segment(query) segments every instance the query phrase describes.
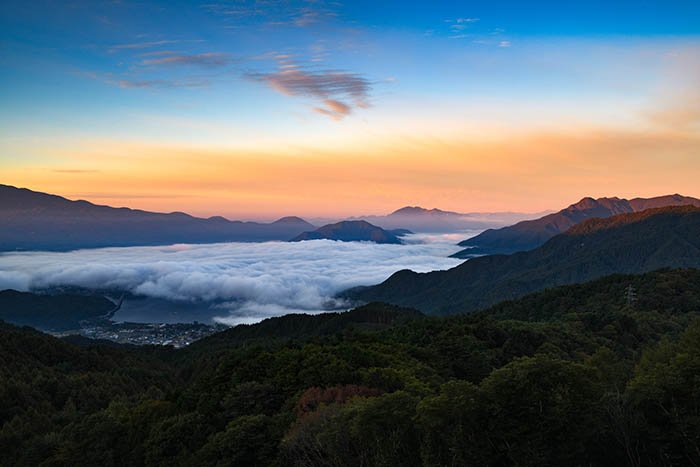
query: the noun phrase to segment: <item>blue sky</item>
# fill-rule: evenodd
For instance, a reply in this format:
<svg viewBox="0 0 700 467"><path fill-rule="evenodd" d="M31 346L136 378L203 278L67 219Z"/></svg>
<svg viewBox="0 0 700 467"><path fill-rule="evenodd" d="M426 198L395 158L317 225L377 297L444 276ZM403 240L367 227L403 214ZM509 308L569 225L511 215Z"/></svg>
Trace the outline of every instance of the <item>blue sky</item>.
<svg viewBox="0 0 700 467"><path fill-rule="evenodd" d="M230 151L227 168L251 154L324 154L322 164L360 152L370 152L390 165L410 156L431 164L432 150L415 151L427 144L464 145L463 138L506 141L537 132L626 131L659 133L659 119L649 119L652 114L679 120L685 138L697 136L697 121L691 108L696 101L700 37L700 2L657 1L345 2L263 0L220 2L39 1L31 3L5 0L0 9L0 166L13 183L74 195L109 196L98 187L123 183L105 176L120 168L111 154L126 150L141 154L142 162L126 161L120 177L139 165L156 165L179 150ZM158 180L164 204L144 206L170 208L182 175ZM147 196L145 185L131 182L118 188L121 202L133 204ZM559 189L532 203L532 209L549 208L555 198L574 195ZM415 201L436 202L451 199L437 182L431 194L419 195ZM349 209L358 209L361 201L343 193ZM379 211L396 201L388 199L368 209ZM273 181L262 178L258 189L265 191ZM418 137L424 140L407 149L405 141ZM414 172L405 183L422 185ZM220 194L201 195L208 202ZM94 175L78 179L80 170ZM489 197L483 187L478 199ZM193 211L204 211L193 201ZM502 188L494 178L494 190Z"/></svg>

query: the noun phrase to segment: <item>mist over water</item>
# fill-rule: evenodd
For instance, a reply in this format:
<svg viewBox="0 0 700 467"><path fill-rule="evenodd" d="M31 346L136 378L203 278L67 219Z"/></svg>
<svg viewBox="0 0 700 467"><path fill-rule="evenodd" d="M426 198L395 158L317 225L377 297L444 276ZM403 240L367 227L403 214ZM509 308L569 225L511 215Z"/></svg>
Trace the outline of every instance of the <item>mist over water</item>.
<svg viewBox="0 0 700 467"><path fill-rule="evenodd" d="M453 267L463 261L448 257L460 249L455 243L478 232L466 232L462 234L442 235L419 234L407 236L405 245L383 245L366 242L340 242L325 240L298 242L234 243L91 249L68 252L29 252L7 253L0 255L0 289L38 290L59 286L74 286L95 289L117 289L143 296L141 300L128 300L115 319L138 321L205 321L214 320L228 324L252 323L268 317L295 312L313 313L346 306L332 298L339 292L351 287L379 283L398 270L407 269L422 272Z"/></svg>

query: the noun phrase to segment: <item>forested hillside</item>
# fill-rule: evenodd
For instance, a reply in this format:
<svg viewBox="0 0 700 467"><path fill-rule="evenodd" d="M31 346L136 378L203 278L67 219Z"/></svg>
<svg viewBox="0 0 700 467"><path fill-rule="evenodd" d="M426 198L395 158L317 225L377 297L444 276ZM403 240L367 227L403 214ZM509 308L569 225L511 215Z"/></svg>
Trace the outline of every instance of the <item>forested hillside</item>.
<svg viewBox="0 0 700 467"><path fill-rule="evenodd" d="M498 254L509 254L520 251L527 251L538 247L554 236L565 232L575 225L593 218L605 218L624 213L632 213L652 209L671 206L693 206L700 207L700 199L675 194L650 198L621 199L616 197L595 199L588 197L558 212L550 214L538 219L522 221L510 226L497 229L489 229L476 236L460 242L459 245L467 248L455 254L454 257L469 258L475 255Z"/></svg>
<svg viewBox="0 0 700 467"><path fill-rule="evenodd" d="M507 255L494 255L475 258L449 270L421 273L405 270L397 272L381 284L370 287L361 287L346 292L345 296L364 301L379 301L416 308L425 313L446 314L472 311L493 305L505 299L513 299L550 287L585 282L615 273L638 274L665 267L700 267L700 208L685 206L653 209L601 219L590 219L553 238L535 250Z"/></svg>
<svg viewBox="0 0 700 467"><path fill-rule="evenodd" d="M58 331L77 329L80 327L80 321L98 318L109 314L117 305L104 297L73 294L66 294L46 295L10 290L0 290L0 320L20 325L25 325L45 330Z"/></svg>
<svg viewBox="0 0 700 467"><path fill-rule="evenodd" d="M617 466L698 465L700 455L700 270L660 270L640 276L615 275L587 284L552 289L476 313L445 318L424 317L412 312L373 303L350 315L285 317L215 335L185 350L110 348L99 345L78 347L27 328L0 326L0 394L0 465L25 466L121 465L424 466L484 465L489 466ZM290 337L300 329L301 338Z"/></svg>

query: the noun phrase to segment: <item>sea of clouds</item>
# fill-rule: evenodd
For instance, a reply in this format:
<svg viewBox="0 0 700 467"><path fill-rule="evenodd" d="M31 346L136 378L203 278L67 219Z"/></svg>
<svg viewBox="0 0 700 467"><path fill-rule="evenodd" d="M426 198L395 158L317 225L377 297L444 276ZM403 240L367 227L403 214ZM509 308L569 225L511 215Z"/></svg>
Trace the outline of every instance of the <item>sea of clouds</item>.
<svg viewBox="0 0 700 467"><path fill-rule="evenodd" d="M448 257L460 249L454 243L471 235L409 235L404 245L383 245L366 242L340 242L325 240L298 242L233 243L90 249L67 252L16 252L0 254L0 289L38 290L59 286L74 286L95 289L118 289L156 299L196 304L200 309L204 303L217 321L229 324L252 323L268 317L294 312L314 313L333 308L342 308L344 304L333 299L337 293L351 287L380 283L398 270L407 269L422 272L453 267L462 261Z"/></svg>

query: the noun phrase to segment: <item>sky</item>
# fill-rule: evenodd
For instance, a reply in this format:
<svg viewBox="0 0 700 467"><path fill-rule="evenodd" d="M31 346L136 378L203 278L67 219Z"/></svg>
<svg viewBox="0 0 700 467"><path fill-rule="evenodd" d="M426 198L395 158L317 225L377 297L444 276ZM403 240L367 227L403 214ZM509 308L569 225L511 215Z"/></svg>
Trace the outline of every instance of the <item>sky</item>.
<svg viewBox="0 0 700 467"><path fill-rule="evenodd" d="M0 7L0 182L108 205L250 219L271 219L285 215L338 216L387 213L407 204L458 211L538 211L561 208L585 196L650 196L673 193L700 196L700 1L537 1L389 2L301 0L173 1L3 1Z"/></svg>

